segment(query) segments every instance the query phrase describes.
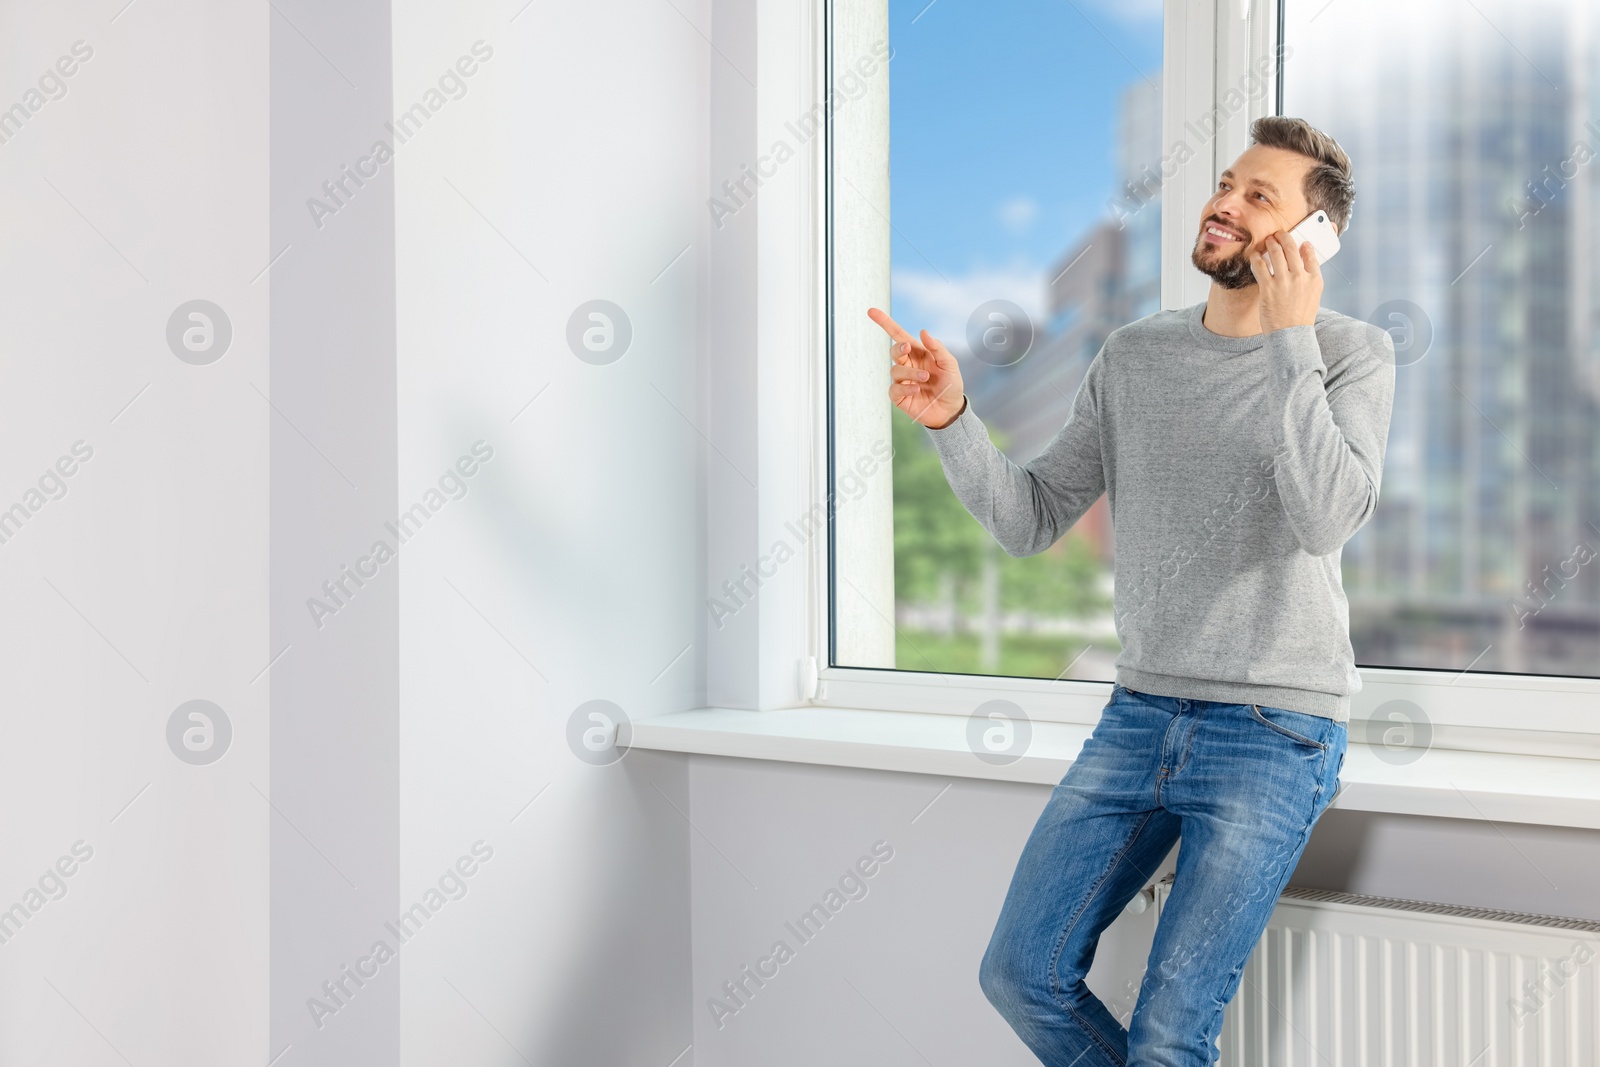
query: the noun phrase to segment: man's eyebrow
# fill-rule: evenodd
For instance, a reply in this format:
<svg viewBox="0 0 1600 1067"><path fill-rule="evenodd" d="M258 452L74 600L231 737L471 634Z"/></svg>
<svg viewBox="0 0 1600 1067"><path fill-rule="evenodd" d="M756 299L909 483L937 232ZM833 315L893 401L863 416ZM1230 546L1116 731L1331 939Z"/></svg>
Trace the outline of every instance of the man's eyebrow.
<svg viewBox="0 0 1600 1067"><path fill-rule="evenodd" d="M1260 179L1251 178L1248 183L1249 184L1267 191L1276 197L1281 198L1281 194L1274 184ZM1231 168L1223 171L1218 178L1233 178L1235 176Z"/></svg>

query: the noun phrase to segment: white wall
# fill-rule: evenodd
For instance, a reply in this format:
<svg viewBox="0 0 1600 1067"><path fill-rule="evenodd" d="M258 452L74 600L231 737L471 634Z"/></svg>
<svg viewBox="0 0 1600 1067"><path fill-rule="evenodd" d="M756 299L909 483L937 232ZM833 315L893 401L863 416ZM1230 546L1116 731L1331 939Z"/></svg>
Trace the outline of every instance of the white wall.
<svg viewBox="0 0 1600 1067"><path fill-rule="evenodd" d="M0 148L0 507L11 507L80 439L94 453L0 550L0 909L22 902L47 869L81 840L93 855L0 948L0 1063L193 1065L266 1062L268 950L266 748L268 633L268 279L255 280L267 261L268 7L167 0L134 4L0 4L0 106L10 107L79 40L93 55ZM166 344L167 319L180 304L201 297L222 306L233 328L230 348L209 366L182 362ZM234 730L225 756L206 766L181 762L166 743L168 717L192 698L216 702Z"/></svg>
<svg viewBox="0 0 1600 1067"><path fill-rule="evenodd" d="M700 362L705 321L708 66L718 61L693 25L710 27L706 5L614 2L530 5L478 3L448 7L412 0L395 5L395 110L404 110L479 40L492 54L397 156L400 500L407 507L480 440L494 455L401 552L401 894L408 903L479 838L495 850L463 896L403 951L403 1062L669 1064L690 1044L687 777L683 759L635 751L611 766L587 765L568 747L568 720L582 703L603 698L633 718L691 706L703 700L704 497ZM590 364L569 350L564 328L576 307L597 298L621 306L632 326L631 344L614 363Z"/></svg>
<svg viewBox="0 0 1600 1067"><path fill-rule="evenodd" d="M398 699L399 560L358 586L341 568L354 565L396 516L395 275L392 172L382 171L360 187L341 173L374 140L389 117L390 20L386 0L324 5L304 1L272 4L271 99L271 398L271 683L271 1057L285 1052L281 1065L393 1062L398 1053L399 991L395 963L380 968L360 987L339 973L344 965L357 968L399 910ZM333 216L313 215L313 200L339 207ZM327 192L323 184L343 179L344 194ZM323 988L338 979L346 983L343 993Z"/></svg>
<svg viewBox="0 0 1600 1067"><path fill-rule="evenodd" d="M1019 853L1050 790L1005 783L714 757L689 757L693 816L702 833L693 842L695 1064L699 1067L800 1067L819 1063L866 1064L984 1063L1002 1067L1028 1067L1038 1062L987 1003L977 983L978 968ZM1107 932L1089 982L1126 1018L1153 932L1153 913L1119 919ZM892 854L850 897L818 933L803 941L790 926L824 897L858 861ZM742 1006L728 996L723 983L742 981L754 992ZM780 940L794 953L789 962L758 964ZM758 988L740 969L774 969L778 972ZM731 1017L712 1000L738 1009Z"/></svg>
<svg viewBox="0 0 1600 1067"><path fill-rule="evenodd" d="M0 1062L276 1063L517 1062L521 1057L668 1063L690 1043L686 765L640 752L609 768L584 764L567 745L567 718L582 701L606 697L638 716L703 702L701 416L708 47L669 5L641 19L632 5L437 10L388 5L273 5L244 17L201 6L139 3L124 11L0 10L13 96L81 38L95 53L0 151L6 366L0 475L9 506L79 439L94 453L0 550L5 650L0 899L15 903L75 841L92 856L0 946ZM396 104L407 105L481 37L498 52L399 156L318 226L305 201L368 148ZM320 627L305 605L479 439L496 453L455 500ZM306 1005L478 841L494 855L390 962L317 1027ZM625 305L636 329L626 360L594 367L566 351L563 326L574 305L598 295ZM226 357L204 367L181 361L167 348L167 317L193 297L221 304L234 329ZM222 705L235 731L224 759L194 767L168 749L167 722L178 703L197 697ZM640 982L618 1014L618 975ZM501 233L547 270L541 281ZM610 37L603 55L572 46Z"/></svg>

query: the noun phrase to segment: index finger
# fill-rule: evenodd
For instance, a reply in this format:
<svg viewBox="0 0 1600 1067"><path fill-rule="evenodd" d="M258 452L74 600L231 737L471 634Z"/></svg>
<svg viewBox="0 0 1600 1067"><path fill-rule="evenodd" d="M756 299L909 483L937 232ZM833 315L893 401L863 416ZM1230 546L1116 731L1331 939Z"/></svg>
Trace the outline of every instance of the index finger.
<svg viewBox="0 0 1600 1067"><path fill-rule="evenodd" d="M894 341L909 342L916 346L917 341L885 312L876 308L868 308L868 316L889 334Z"/></svg>

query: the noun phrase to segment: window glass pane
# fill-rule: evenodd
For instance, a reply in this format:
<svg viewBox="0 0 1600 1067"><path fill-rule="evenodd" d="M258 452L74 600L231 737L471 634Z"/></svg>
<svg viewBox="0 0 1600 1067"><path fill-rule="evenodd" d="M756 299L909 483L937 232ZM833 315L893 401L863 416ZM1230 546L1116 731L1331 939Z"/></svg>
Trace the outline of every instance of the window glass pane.
<svg viewBox="0 0 1600 1067"><path fill-rule="evenodd" d="M1600 271L1600 8L1591 0L1476 0L1472 3L1289 0L1285 23L1284 113L1301 117L1336 138L1353 159L1357 193L1351 225L1338 255L1325 266L1325 306L1391 329L1400 365L1380 503L1372 521L1349 542L1342 555L1353 645L1362 665L1593 676L1600 674Z"/></svg>
<svg viewBox="0 0 1600 1067"><path fill-rule="evenodd" d="M889 0L888 195L891 314L911 333L926 327L959 357L970 403L1005 453L1020 464L1035 456L1063 425L1085 369L1112 329L1159 309L1161 208L1159 202L1162 42L1161 0L973 3ZM927 671L1110 680L1119 649L1111 609L1111 530L1104 498L1056 546L1034 557L1010 558L963 508L949 487L924 429L896 410L892 413L893 530L893 609L893 663L873 662L840 632L836 663ZM835 584L839 627L869 627L882 612L846 616L867 583L842 572ZM851 252L847 236L836 232L835 261ZM850 300L838 300L839 315L859 313ZM843 187L835 197L858 198L862 190Z"/></svg>

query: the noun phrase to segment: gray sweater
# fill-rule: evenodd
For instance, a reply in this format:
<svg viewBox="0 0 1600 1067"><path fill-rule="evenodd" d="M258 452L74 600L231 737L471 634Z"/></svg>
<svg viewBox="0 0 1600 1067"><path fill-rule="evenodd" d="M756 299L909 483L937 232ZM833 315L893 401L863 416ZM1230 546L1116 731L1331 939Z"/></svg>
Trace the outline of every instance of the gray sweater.
<svg viewBox="0 0 1600 1067"><path fill-rule="evenodd" d="M1362 688L1349 638L1348 605L1341 585L1340 550L1376 507L1394 390L1395 360L1392 337L1376 325L1320 308L1314 324L1233 339L1205 328L1203 304L1157 313L1113 331L1086 371L1066 423L1038 457L1019 467L997 450L970 404L949 427L929 431L955 495L1011 556L1033 555L1053 545L1104 492L1109 499L1115 546L1114 616L1123 649L1116 662L1117 680L1127 688L1158 695L1272 706L1348 721L1350 695Z"/></svg>

